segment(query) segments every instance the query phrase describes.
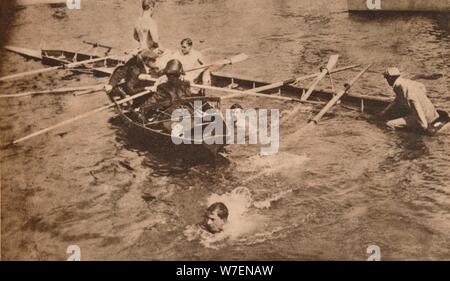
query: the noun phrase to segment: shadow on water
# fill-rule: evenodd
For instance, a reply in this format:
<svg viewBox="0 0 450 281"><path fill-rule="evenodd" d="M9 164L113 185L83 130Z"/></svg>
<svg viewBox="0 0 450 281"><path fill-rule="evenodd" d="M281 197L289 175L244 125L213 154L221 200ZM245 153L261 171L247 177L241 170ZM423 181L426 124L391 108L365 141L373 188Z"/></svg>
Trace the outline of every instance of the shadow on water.
<svg viewBox="0 0 450 281"><path fill-rule="evenodd" d="M184 175L190 171L194 166L207 166L212 169L229 164L229 160L219 154L214 156L200 145L175 145L166 139L156 135L143 135L141 131L129 126L129 124L119 116L115 116L108 120L116 131L116 140L124 146L128 150L137 151L139 155L146 155L143 165L150 167L154 171L152 176L169 176Z"/></svg>
<svg viewBox="0 0 450 281"><path fill-rule="evenodd" d="M406 164L423 158L430 154L429 148L427 146L424 142L424 138L428 136L421 135L414 132L406 131L392 131L387 134L390 134L392 140L390 144L395 150L395 154L389 154L383 162L381 163L380 168L384 173L398 173L398 169L403 170L402 166L405 165L409 166L411 164ZM401 173L397 176L401 177Z"/></svg>
<svg viewBox="0 0 450 281"><path fill-rule="evenodd" d="M394 132L397 136L395 142L396 146L399 148L399 152L396 156L397 159L401 161L404 160L413 160L418 159L425 156L429 154L429 150L423 140L428 136L411 131L396 131Z"/></svg>

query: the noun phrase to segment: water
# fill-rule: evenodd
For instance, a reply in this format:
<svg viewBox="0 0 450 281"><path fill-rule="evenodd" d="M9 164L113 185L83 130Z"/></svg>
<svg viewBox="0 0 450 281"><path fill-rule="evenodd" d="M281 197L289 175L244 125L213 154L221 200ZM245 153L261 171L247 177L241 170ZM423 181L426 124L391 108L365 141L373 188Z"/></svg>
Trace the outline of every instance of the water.
<svg viewBox="0 0 450 281"><path fill-rule="evenodd" d="M450 231L449 135L433 137L387 131L365 121L358 113L342 108L332 111L315 130L299 139L293 139L288 136L303 126L311 108L306 107L298 116L282 124L280 153L270 157L259 157L259 146L228 146L226 159L220 159L215 168L207 164L186 165L155 148L145 149L127 138L111 110L27 142L17 148L2 151L2 259L67 259L66 248L72 244L80 245L82 259L184 260L261 259L267 260L304 259L341 259L366 260L366 248L372 244L380 246L382 259L449 259ZM450 110L448 65L450 33L447 18L421 15L370 17L347 15L345 1L247 0L211 1L167 1L159 3L155 16L159 24L163 47L174 49L184 37L192 37L195 46L213 60L244 52L250 56L249 60L225 69L228 73L275 81L317 72L331 54L340 53L338 65L375 63L370 71L355 84L353 91L370 95L392 95L381 74L388 65L398 66L406 77L417 79L426 85L430 97L439 108ZM78 11L40 6L18 10L9 44L34 48L86 49L81 40L94 40L116 47L115 52L137 46L130 34L140 7L137 0L135 6L118 1L89 1ZM107 103L102 93L78 97L69 95L39 96L32 98L1 100L2 143ZM1 84L1 93L8 94L34 89L94 84L100 82L89 76L65 77L63 71ZM197 227L208 204L214 201L225 201L230 209L230 223L225 232L217 236L201 233ZM27 61L13 54L5 54L1 73L19 72L42 67L38 62ZM239 102L256 108L278 108L284 113L293 107L288 103L250 98ZM358 71L354 70L333 75L334 87L338 89ZM318 88L331 89L329 81L323 80Z"/></svg>

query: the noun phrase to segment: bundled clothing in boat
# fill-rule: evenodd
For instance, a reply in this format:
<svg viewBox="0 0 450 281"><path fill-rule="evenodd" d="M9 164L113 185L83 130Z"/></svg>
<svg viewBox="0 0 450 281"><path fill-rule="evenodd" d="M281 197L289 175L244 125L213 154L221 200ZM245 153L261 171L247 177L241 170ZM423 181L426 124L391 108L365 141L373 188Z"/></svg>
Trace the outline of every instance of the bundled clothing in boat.
<svg viewBox="0 0 450 281"><path fill-rule="evenodd" d="M396 118L387 122L387 125L392 128L401 128L406 127L414 129L420 129L427 130L434 121L439 118L439 114L426 94L426 87L421 83L404 78L398 77L393 84L393 89L396 95L394 102L389 107L386 111L387 114Z"/></svg>

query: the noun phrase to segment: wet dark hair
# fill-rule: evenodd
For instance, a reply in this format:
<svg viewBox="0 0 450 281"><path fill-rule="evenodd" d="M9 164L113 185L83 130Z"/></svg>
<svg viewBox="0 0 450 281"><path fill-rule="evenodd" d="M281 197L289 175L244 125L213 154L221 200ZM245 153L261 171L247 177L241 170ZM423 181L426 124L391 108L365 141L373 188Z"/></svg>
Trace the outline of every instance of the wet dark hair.
<svg viewBox="0 0 450 281"><path fill-rule="evenodd" d="M216 202L209 206L207 210L207 213L212 213L217 210L217 213L218 217L224 220L227 220L229 214L228 209L224 203L220 202Z"/></svg>
<svg viewBox="0 0 450 281"><path fill-rule="evenodd" d="M154 0L142 0L142 9L145 10L149 10L149 9L154 7L156 3L156 1Z"/></svg>
<svg viewBox="0 0 450 281"><path fill-rule="evenodd" d="M181 42L180 45L183 45L185 42L188 46L192 46L193 44L192 39L188 38L184 38Z"/></svg>

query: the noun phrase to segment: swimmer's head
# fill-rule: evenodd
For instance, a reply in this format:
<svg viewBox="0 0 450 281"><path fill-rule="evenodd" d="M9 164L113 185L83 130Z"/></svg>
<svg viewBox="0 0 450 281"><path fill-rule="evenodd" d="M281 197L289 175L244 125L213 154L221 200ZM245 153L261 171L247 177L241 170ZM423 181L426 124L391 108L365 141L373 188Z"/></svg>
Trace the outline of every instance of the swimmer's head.
<svg viewBox="0 0 450 281"><path fill-rule="evenodd" d="M209 206L205 214L205 217L203 225L207 231L211 232L212 233L217 233L222 231L227 221L228 217L228 210L224 203L218 202L216 202Z"/></svg>

